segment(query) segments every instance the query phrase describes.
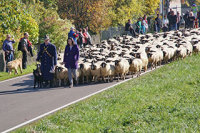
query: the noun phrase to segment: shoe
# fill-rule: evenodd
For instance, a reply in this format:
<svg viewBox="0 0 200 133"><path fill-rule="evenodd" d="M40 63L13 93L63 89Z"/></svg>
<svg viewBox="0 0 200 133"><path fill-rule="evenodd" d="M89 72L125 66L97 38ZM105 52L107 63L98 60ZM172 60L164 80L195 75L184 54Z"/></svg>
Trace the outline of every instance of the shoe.
<svg viewBox="0 0 200 133"><path fill-rule="evenodd" d="M72 88L73 86L73 84L70 84L69 88Z"/></svg>

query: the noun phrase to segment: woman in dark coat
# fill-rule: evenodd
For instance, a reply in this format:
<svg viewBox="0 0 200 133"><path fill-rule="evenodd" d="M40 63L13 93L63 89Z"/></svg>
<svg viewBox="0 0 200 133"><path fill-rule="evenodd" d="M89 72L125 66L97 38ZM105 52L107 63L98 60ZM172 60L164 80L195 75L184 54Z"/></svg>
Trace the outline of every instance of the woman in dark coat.
<svg viewBox="0 0 200 133"><path fill-rule="evenodd" d="M65 49L64 55L64 59L63 64L65 64L65 66L68 70L68 76L70 84L69 88L70 86L70 88L73 87L73 82L72 73L74 76L75 80L75 84L77 84L77 71L78 67L79 53L79 49L78 45L74 42L73 38L68 38L67 43L67 45Z"/></svg>

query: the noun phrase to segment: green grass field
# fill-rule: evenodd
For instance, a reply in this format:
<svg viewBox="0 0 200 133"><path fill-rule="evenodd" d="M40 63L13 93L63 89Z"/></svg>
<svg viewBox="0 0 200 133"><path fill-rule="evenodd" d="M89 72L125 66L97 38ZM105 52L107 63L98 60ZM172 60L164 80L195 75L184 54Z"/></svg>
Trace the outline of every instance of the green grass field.
<svg viewBox="0 0 200 133"><path fill-rule="evenodd" d="M94 96L84 101L80 102L31 124L14 131L18 133L29 132L34 132L73 133L96 133L100 132L107 133L129 133L137 132L141 133L146 132L152 133L161 132L177 132L186 133L200 132L200 55L195 55L182 60L176 61L138 78L129 81L102 93Z"/></svg>
<svg viewBox="0 0 200 133"><path fill-rule="evenodd" d="M11 75L7 74L9 73L4 72L0 72L0 81L7 80L5 79L10 79L16 77L28 74L33 72L33 69L37 68L36 67L36 65L35 64L27 66L27 69L23 70L23 71L22 75L19 69L18 72L20 74L16 75L14 73L14 69Z"/></svg>

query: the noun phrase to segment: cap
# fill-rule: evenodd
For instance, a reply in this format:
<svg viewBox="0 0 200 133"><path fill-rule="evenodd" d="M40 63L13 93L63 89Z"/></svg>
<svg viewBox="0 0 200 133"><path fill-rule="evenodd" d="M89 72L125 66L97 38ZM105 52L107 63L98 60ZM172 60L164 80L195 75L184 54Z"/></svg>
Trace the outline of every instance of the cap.
<svg viewBox="0 0 200 133"><path fill-rule="evenodd" d="M49 36L47 35L45 35L44 40L49 40Z"/></svg>

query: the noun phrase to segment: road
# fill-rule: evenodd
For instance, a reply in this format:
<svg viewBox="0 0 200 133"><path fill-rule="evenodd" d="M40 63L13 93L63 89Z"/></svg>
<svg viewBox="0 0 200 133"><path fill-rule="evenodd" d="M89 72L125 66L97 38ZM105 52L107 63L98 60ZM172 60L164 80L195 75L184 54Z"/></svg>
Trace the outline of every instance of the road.
<svg viewBox="0 0 200 133"><path fill-rule="evenodd" d="M27 75L19 78L6 81L0 82L0 132L7 130L27 121L39 116L43 114L65 105L84 97L99 91L115 84L120 84L116 82L110 83L101 83L97 84L83 85L72 88L65 87L53 88L38 89L38 90L33 89L33 76L31 75Z"/></svg>

